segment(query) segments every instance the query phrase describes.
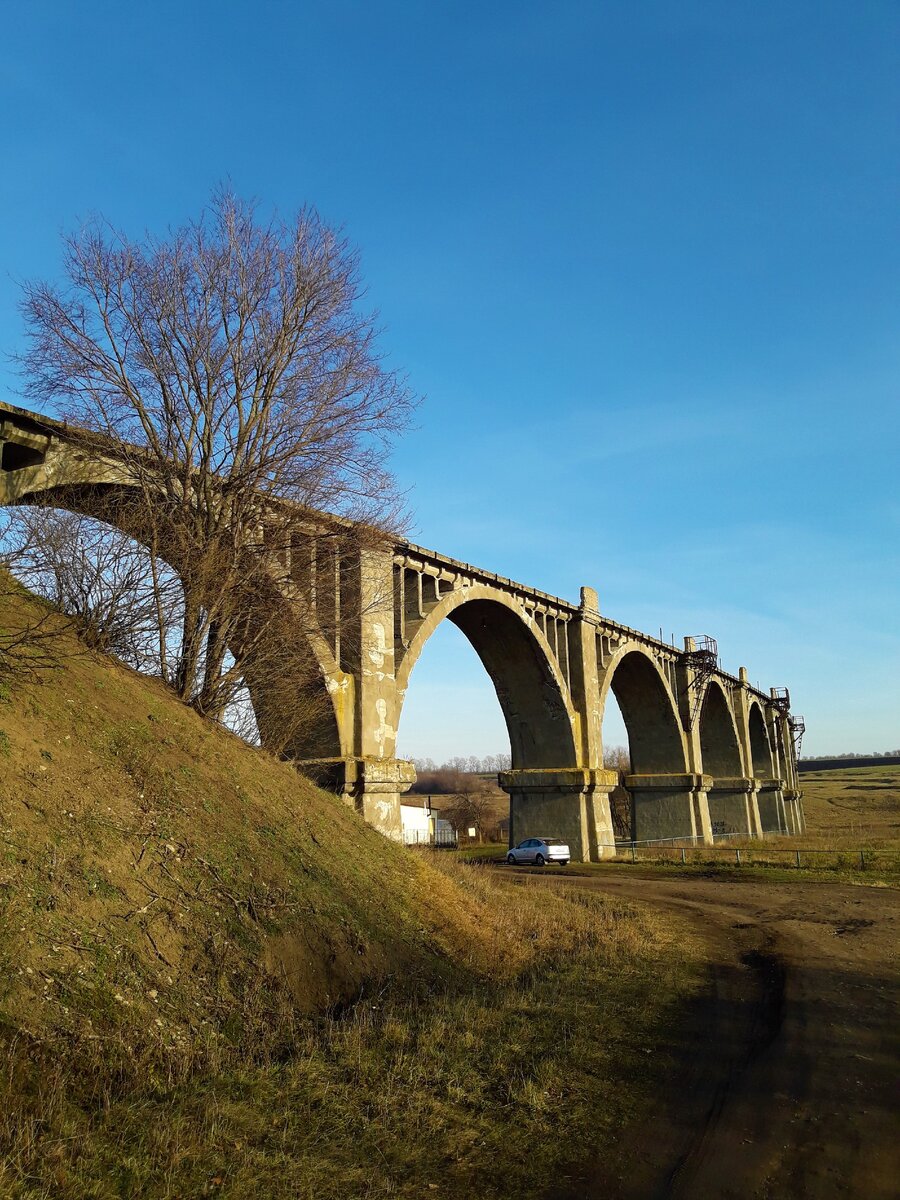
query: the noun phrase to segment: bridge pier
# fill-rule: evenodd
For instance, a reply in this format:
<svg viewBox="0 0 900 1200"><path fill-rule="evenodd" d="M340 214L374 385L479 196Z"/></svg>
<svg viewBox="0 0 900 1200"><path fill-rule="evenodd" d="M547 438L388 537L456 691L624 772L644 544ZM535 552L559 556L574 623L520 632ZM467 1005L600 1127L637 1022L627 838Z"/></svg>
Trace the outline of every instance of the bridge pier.
<svg viewBox="0 0 900 1200"><path fill-rule="evenodd" d="M784 834L789 832L786 821L783 794L783 780L768 778L755 780L755 786L761 826L763 834Z"/></svg>
<svg viewBox="0 0 900 1200"><path fill-rule="evenodd" d="M415 782L416 772L413 764L403 759L347 758L293 760L296 767L320 786L337 794L367 822L385 836L396 841L402 840L401 797Z"/></svg>
<svg viewBox="0 0 900 1200"><path fill-rule="evenodd" d="M802 808L801 794L798 790L791 788L784 788L783 798L787 829L790 834L796 836L802 835L805 831L805 821Z"/></svg>
<svg viewBox="0 0 900 1200"><path fill-rule="evenodd" d="M713 781L709 776L691 773L680 774L632 775L626 777L625 786L631 792L633 803L635 840L692 839L711 844L712 838L708 800L708 790Z"/></svg>
<svg viewBox="0 0 900 1200"><path fill-rule="evenodd" d="M558 836L568 844L573 861L597 861L615 855L615 842L608 796L617 783L617 772L599 769L571 768L555 770L512 770L499 774L500 785L510 796L510 846L530 836Z"/></svg>
<svg viewBox="0 0 900 1200"><path fill-rule="evenodd" d="M715 778L707 792L710 820L713 834L755 838L761 836L758 809L756 805L752 778Z"/></svg>

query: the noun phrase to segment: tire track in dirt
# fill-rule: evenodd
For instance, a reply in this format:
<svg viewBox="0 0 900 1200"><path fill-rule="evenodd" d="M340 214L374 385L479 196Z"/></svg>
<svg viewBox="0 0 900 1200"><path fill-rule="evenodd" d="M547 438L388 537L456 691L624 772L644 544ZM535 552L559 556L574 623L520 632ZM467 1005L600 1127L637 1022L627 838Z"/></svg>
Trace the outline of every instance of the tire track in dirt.
<svg viewBox="0 0 900 1200"><path fill-rule="evenodd" d="M625 898L678 908L697 924L708 949L710 984L672 1034L670 1049L679 1069L664 1083L653 1112L641 1125L623 1129L617 1154L587 1167L577 1186L548 1193L551 1200L823 1200L860 1196L870 1200L894 1200L900 1175L895 1087L898 1044L896 1029L897 953L900 895L893 890L805 883L785 884L648 877L617 872L569 879L566 885L596 888Z"/></svg>

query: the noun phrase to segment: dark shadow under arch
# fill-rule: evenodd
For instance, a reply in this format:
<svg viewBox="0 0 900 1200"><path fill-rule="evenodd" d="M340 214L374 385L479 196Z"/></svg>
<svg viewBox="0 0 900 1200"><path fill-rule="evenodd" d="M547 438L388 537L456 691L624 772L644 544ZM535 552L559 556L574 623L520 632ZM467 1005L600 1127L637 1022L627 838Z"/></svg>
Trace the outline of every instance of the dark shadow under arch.
<svg viewBox="0 0 900 1200"><path fill-rule="evenodd" d="M677 717L663 681L652 662L641 651L629 651L615 666L610 685L618 703L628 734L632 774L678 774L686 771L685 753Z"/></svg>
<svg viewBox="0 0 900 1200"><path fill-rule="evenodd" d="M699 727L703 773L716 777L734 778L742 776L740 749L731 713L720 685L713 680L708 686L701 710Z"/></svg>
<svg viewBox="0 0 900 1200"><path fill-rule="evenodd" d="M265 611L278 614L266 631L259 668L250 657L244 667L246 689L262 744L275 753L291 759L340 758L342 753L334 700L329 694L324 674L303 627L272 579L260 582L259 603ZM8 507L41 507L61 509L99 521L153 551L139 517L143 502L137 490L124 483L56 483L29 491ZM183 569L177 554L157 552L158 557L180 577ZM247 638L253 642L253 615L247 615ZM240 637L231 652L240 651ZM302 724L302 733L293 732Z"/></svg>
<svg viewBox="0 0 900 1200"><path fill-rule="evenodd" d="M484 599L476 599L463 604L450 613L447 618L459 628L475 649L494 685L508 729L513 769L546 769L575 767L576 751L567 707L543 651L521 618L504 605Z"/></svg>
<svg viewBox="0 0 900 1200"><path fill-rule="evenodd" d="M750 705L749 718L749 732L752 761L752 775L757 778L770 778L774 775L771 748L763 714L758 704L754 703Z"/></svg>

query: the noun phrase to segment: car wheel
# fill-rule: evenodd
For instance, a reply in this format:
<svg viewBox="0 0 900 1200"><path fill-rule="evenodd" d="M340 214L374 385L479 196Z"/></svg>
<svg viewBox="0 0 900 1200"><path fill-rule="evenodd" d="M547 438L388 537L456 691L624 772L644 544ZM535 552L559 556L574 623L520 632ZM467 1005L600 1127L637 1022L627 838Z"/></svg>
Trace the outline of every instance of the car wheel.
<svg viewBox="0 0 900 1200"><path fill-rule="evenodd" d="M561 868L567 865L569 860L559 860L558 864Z"/></svg>
<svg viewBox="0 0 900 1200"><path fill-rule="evenodd" d="M535 865L540 867L545 864L545 859L542 854L538 853L535 857Z"/></svg>
<svg viewBox="0 0 900 1200"><path fill-rule="evenodd" d="M511 853L507 855L506 861L510 865L517 865L517 861L514 855Z"/></svg>

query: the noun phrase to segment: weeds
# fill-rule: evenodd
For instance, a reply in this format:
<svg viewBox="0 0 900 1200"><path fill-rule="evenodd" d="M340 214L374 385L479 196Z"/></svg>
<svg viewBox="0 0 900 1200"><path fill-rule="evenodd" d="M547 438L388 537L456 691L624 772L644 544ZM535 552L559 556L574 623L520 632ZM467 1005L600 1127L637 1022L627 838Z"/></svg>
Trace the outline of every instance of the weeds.
<svg viewBox="0 0 900 1200"><path fill-rule="evenodd" d="M224 1196L316 1197L420 1197L436 1186L444 1197L469 1195L476 1180L479 1196L536 1195L550 1172L557 1175L609 1141L648 1089L647 1046L656 1048L676 1003L694 983L698 960L676 927L595 894L554 892L502 882L489 871L443 861L439 866L461 890L492 910L494 978L473 976L464 966L440 988L425 978L392 978L365 992L350 1006L319 1017L298 1017L270 987L251 988L222 1009L226 1019L189 1039L144 1039L124 1018L117 1033L71 1043L65 1056L45 1045L7 1044L6 1074L18 1087L3 1098L7 1182L30 1196L25 1180L52 1176L56 1196L201 1194L207 1186ZM673 964L665 981L652 982L661 956ZM660 1053L652 1069L667 1065Z"/></svg>
<svg viewBox="0 0 900 1200"><path fill-rule="evenodd" d="M647 914L594 896L551 894L492 871L406 851L378 835L333 797L317 791L288 766L211 727L152 682L90 654L65 655L48 688L18 680L1 720L16 769L0 771L0 1195L30 1200L221 1195L324 1199L494 1196L534 1192L542 1172L560 1173L595 1150L610 1153L615 1131L646 1103L678 1004L696 985L699 955L672 916Z"/></svg>

